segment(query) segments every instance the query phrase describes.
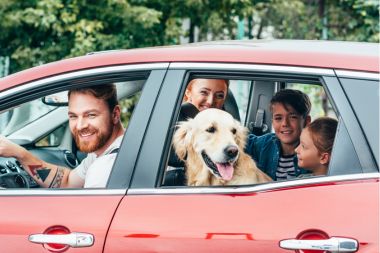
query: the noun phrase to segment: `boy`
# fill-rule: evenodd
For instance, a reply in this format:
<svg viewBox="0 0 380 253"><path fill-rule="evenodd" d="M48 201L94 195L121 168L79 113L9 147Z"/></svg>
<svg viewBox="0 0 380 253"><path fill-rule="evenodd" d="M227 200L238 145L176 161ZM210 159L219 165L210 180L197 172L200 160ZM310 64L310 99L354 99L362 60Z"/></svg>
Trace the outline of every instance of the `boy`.
<svg viewBox="0 0 380 253"><path fill-rule="evenodd" d="M269 133L262 136L257 136L252 134L248 136L247 151L256 162L258 167L267 174L274 180L285 180L295 178L301 174L309 173L307 171L298 167L297 157L295 153L295 149L299 143L302 130L311 121L310 114L311 104L307 95L297 90L285 89L277 92L270 102L270 109L272 113L272 123L275 133Z"/></svg>

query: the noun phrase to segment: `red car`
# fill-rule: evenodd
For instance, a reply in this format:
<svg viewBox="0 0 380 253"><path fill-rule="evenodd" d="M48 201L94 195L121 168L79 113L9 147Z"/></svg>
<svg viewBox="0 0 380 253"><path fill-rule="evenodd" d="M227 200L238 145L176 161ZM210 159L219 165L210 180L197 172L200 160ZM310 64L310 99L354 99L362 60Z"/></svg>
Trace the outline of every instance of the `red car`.
<svg viewBox="0 0 380 253"><path fill-rule="evenodd" d="M46 161L73 169L87 155L79 152L69 132L66 103L58 103L70 88L109 82L116 83L127 129L106 188L62 189L42 189L23 170L15 159L0 157L0 238L1 252L143 252L354 252L379 253L379 57L377 44L365 43L319 41L228 41L193 44L179 46L100 52L35 67L0 79L0 133ZM259 135L273 131L268 103L275 92L285 88L298 89L307 93L312 100L312 118L327 115L339 120L329 170L326 176L302 178L251 185L222 187L195 187L165 183L173 133L179 116L184 91L189 80L195 77L228 79L230 92L224 108L251 131Z"/></svg>

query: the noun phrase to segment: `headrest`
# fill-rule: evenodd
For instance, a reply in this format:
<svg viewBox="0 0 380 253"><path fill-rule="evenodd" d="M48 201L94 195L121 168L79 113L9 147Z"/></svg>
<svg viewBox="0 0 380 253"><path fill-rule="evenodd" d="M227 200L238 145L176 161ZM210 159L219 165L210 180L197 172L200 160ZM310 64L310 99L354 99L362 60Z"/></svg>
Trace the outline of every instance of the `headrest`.
<svg viewBox="0 0 380 253"><path fill-rule="evenodd" d="M190 118L194 118L199 112L199 111L193 104L186 102L181 105L180 111L178 119L178 121L185 121L189 119Z"/></svg>
<svg viewBox="0 0 380 253"><path fill-rule="evenodd" d="M177 122L185 121L189 119L190 118L194 118L199 112L199 111L193 104L189 103L183 103L181 106L180 111ZM174 167L184 167L184 165L183 161L180 160L175 153L173 146L170 151L168 165Z"/></svg>
<svg viewBox="0 0 380 253"><path fill-rule="evenodd" d="M229 88L223 107L223 110L230 113L236 120L240 121L240 118L238 106L233 94Z"/></svg>

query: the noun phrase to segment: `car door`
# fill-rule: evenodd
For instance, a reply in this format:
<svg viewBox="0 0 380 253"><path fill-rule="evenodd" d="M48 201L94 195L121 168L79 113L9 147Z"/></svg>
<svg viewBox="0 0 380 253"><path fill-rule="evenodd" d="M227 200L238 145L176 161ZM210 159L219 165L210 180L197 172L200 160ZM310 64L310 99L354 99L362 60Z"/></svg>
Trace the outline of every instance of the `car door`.
<svg viewBox="0 0 380 253"><path fill-rule="evenodd" d="M102 252L110 223L117 208L126 192L135 162L135 157L140 146L145 129L167 68L167 64L161 63L159 64L131 65L112 67L106 67L74 72L40 80L17 87L17 92L11 89L3 93L0 106L2 110L16 106L24 100L50 93L58 87L62 90L66 87L71 88L92 83L96 83L142 77L146 79L143 90L127 129L117 158L113 168L113 173L118 176L118 180L110 182L106 189L44 189L40 188L26 189L0 189L0 238L1 252ZM128 161L122 161L125 157Z"/></svg>
<svg viewBox="0 0 380 253"><path fill-rule="evenodd" d="M104 252L124 252L128 250L132 252L301 252L294 250L321 249L313 252L338 251L379 252L378 232L379 216L379 179L378 166L372 156L349 102L332 70L274 66L270 72L271 67L267 65L261 69L260 66L221 64L173 63L167 75L155 108L141 148L130 188L121 202L110 227ZM283 75L285 80L289 78L314 78L324 86L339 117L339 129L335 146L336 158L328 176L269 183L258 185L234 187L162 187L161 182L165 168L175 121L179 106L187 81L192 71L205 75L211 78L220 77L226 78L238 75L245 76L249 73L261 78ZM372 161L364 161L369 157ZM348 173L343 172L348 167Z"/></svg>

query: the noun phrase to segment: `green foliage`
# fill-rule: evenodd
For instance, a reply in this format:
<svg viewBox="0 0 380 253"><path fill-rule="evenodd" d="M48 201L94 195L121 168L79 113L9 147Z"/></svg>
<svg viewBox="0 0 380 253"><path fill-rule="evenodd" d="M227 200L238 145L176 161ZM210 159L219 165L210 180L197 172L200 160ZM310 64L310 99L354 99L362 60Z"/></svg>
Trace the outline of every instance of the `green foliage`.
<svg viewBox="0 0 380 253"><path fill-rule="evenodd" d="M319 35L318 26L318 17L312 14L313 10L307 8L305 1L299 0L286 1L278 0L273 0L269 1L263 1L256 4L256 14L258 18L257 22L262 28L275 27L273 34L275 38L298 39L315 39ZM264 31L259 29L257 33L254 37L257 38L262 38L262 32Z"/></svg>
<svg viewBox="0 0 380 253"><path fill-rule="evenodd" d="M334 114L331 105L328 101L326 95L322 86L316 85L305 84L297 83L287 84L287 88L299 90L303 92L308 95L312 106L310 114L312 120L318 118L322 116L329 116L336 117L335 112ZM322 103L327 102L326 106Z"/></svg>
<svg viewBox="0 0 380 253"><path fill-rule="evenodd" d="M379 42L379 1L375 0L294 0L290 1L274 0L266 1L255 1L255 13L261 26L266 27L271 25L274 29L273 36L277 38L296 39L324 39L322 35L322 30L325 29L327 33L327 39L334 40L364 41L375 42ZM253 37L260 38L260 33ZM323 18L325 18L326 24L323 23Z"/></svg>
<svg viewBox="0 0 380 253"><path fill-rule="evenodd" d="M156 45L156 40L148 39L156 37L155 26L160 23L161 12L141 6L132 6L127 1L119 0L98 1L74 0L62 0L18 1L14 0L0 3L0 15L2 19L0 39L1 46L0 51L0 56L11 56L11 72L15 72L25 68L61 59L85 54L92 51L120 48L140 47Z"/></svg>
<svg viewBox="0 0 380 253"><path fill-rule="evenodd" d="M131 117L135 107L141 95L141 92L138 93L129 98L119 101L119 103L121 110L121 121L124 127L126 128L128 125L129 121Z"/></svg>
<svg viewBox="0 0 380 253"><path fill-rule="evenodd" d="M239 20L246 20L246 38L261 38L271 36L278 38L301 39L321 39L323 30L327 35L328 39L379 42L379 2L375 0L296 0L289 1L277 0L103 0L8 0L0 2L0 46L0 56L10 57L10 73L41 64L61 59L85 54L93 51L175 44L179 44L181 37L188 38L190 42L197 41L237 38L237 24ZM189 28L182 28L187 21Z"/></svg>
<svg viewBox="0 0 380 253"><path fill-rule="evenodd" d="M328 14L331 20L330 24L331 30L330 36L339 40L367 41L372 42L379 42L380 40L379 20L380 2L376 0L340 0L336 6L330 6L330 10ZM340 11L337 7L341 7ZM337 12L340 15L336 15Z"/></svg>

